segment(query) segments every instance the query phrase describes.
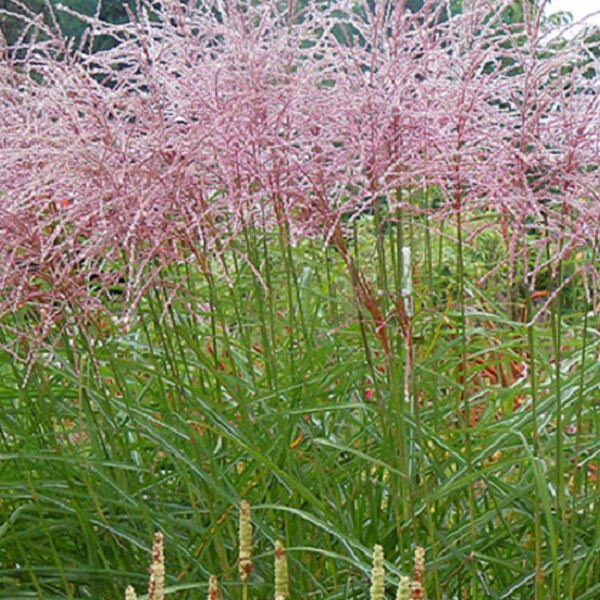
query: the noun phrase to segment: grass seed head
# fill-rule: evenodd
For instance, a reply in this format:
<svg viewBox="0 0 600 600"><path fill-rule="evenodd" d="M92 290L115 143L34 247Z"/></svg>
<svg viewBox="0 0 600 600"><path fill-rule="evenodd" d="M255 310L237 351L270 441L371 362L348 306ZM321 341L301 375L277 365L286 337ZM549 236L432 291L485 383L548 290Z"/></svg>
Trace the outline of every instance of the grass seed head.
<svg viewBox="0 0 600 600"><path fill-rule="evenodd" d="M414 558L414 570L411 596L412 600L423 600L425 596L424 584L425 564L425 551L423 547L416 547Z"/></svg>
<svg viewBox="0 0 600 600"><path fill-rule="evenodd" d="M370 596L370 600L384 600L385 594L385 581L384 558L383 549L381 545L375 545L373 555L373 565L371 581Z"/></svg>
<svg viewBox="0 0 600 600"><path fill-rule="evenodd" d="M410 581L408 576L401 576L400 581L398 586L396 600L410 600Z"/></svg>
<svg viewBox="0 0 600 600"><path fill-rule="evenodd" d="M221 600L222 596L220 589L218 585L218 579L216 575L211 575L209 579L209 583L208 600Z"/></svg>
<svg viewBox="0 0 600 600"><path fill-rule="evenodd" d="M241 581L245 583L249 580L253 567L252 557L253 545L253 531L251 519L250 506L246 500L241 501L239 532L239 540L240 544L239 551L238 570Z"/></svg>
<svg viewBox="0 0 600 600"><path fill-rule="evenodd" d="M125 600L137 600L137 596L135 590L132 586L128 586L125 591Z"/></svg>
<svg viewBox="0 0 600 600"><path fill-rule="evenodd" d="M164 600L165 582L164 549L164 534L158 530L155 535L152 554L152 559L150 571L150 578L148 590L148 600Z"/></svg>
<svg viewBox="0 0 600 600"><path fill-rule="evenodd" d="M275 600L284 600L290 598L289 587L289 575L287 555L283 545L278 539L275 544Z"/></svg>

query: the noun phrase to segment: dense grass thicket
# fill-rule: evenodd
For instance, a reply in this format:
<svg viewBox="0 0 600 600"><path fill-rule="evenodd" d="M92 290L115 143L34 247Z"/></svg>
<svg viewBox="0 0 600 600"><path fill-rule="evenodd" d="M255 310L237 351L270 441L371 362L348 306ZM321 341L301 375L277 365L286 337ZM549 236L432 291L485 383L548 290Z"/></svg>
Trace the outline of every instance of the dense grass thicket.
<svg viewBox="0 0 600 600"><path fill-rule="evenodd" d="M385 552L389 599L402 576L413 575L414 548L425 548L424 597L431 600L542 599L594 600L600 596L600 384L597 252L600 229L600 105L597 47L586 32L567 38L559 20L542 19L543 4L525 9L521 23L505 18L512 2L472 0L456 15L450 2L427 1L416 13L400 2L208 2L198 5L140 2L128 23L117 25L82 16L89 29L78 43L62 35L56 20L30 17L21 39L1 51L0 86L0 597L10 599L121 599L126 586L145 587L155 531L164 533L167 597L188 600L206 596L210 575L217 575L226 600L273 597L273 547L281 539L288 552L291 599L362 600L381 587L381 551ZM252 506L254 567L246 584L239 580L238 520L242 498ZM375 545L378 559L371 589L371 557ZM100 38L114 40L95 53Z"/></svg>

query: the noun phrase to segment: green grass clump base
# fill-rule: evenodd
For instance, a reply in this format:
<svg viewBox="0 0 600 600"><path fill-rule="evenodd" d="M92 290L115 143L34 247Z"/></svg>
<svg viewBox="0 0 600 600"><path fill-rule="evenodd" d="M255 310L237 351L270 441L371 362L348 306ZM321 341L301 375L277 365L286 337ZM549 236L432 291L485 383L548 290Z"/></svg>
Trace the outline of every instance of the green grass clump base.
<svg viewBox="0 0 600 600"><path fill-rule="evenodd" d="M260 559L281 537L289 553L292 598L362 599L368 597L371 548L380 543L388 557L403 557L385 566L393 583L411 572L414 545L426 547L425 588L430 599L531 598L595 598L600 592L600 525L596 468L599 445L597 336L577 285L566 288L534 324L520 321L538 310L517 287L507 287L501 271L478 287L475 282L507 254L501 237L486 233L479 242L465 241L461 254L454 229L438 233L392 222L384 231L373 217L365 217L349 229L347 254L310 240L289 247L283 237L250 231L238 250L210 263L210 274L174 267L148 292L128 323L119 320L119 297L106 299L106 312L82 321L72 314L48 337L33 365L0 353L0 587L3 599L120 599L127 584L143 590L153 531L165 532L168 591L181 600L203 597L210 574L217 573L226 598L243 597L237 574L237 522L240 497L253 505L255 563L248 598L273 596L271 565ZM359 271L385 321L389 354L365 298L358 295L349 264ZM412 273L410 322L401 322L397 302L407 294L406 272ZM411 268L402 265L403 246L411 246ZM12 349L25 357L27 349L16 337ZM13 318L22 321L39 317L30 310ZM3 328L3 343L10 345L11 328Z"/></svg>

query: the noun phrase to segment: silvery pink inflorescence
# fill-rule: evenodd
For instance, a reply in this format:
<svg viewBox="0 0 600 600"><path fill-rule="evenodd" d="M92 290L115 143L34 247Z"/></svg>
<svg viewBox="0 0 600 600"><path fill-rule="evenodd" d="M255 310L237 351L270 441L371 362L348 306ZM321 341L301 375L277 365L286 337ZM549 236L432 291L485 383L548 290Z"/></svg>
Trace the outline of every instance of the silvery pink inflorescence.
<svg viewBox="0 0 600 600"><path fill-rule="evenodd" d="M91 28L77 49L33 14L31 26L43 35L26 37L17 48L6 49L0 66L0 240L0 317L26 310L38 316L6 325L28 336L27 359L50 331L76 324L101 307L115 286L123 296L124 312L130 314L168 265L189 264L201 270L208 254L222 257L246 227L258 223L267 228L285 227L292 242L307 236L330 242L346 218L354 219L382 199L392 208L419 215L429 214L431 227L460 212L466 233L475 237L482 227L495 227L506 237L511 273L519 259L522 239L533 227L539 234L528 244L538 258L525 275L533 287L536 275L581 246L596 245L600 220L599 171L600 134L599 78L590 76L590 50L581 35L562 41L555 26L527 12L523 26L507 26L502 19L503 0L489 13L486 3L470 3L471 11L446 19L451 2L427 0L417 14L405 9L405 2L379 3L357 0L350 9L313 1L294 13L294 3L222 1L219 14L199 4L166 0L150 20L145 2L132 22L116 26L82 15ZM436 206L417 205L397 191L435 188L441 197ZM599 275L594 264L584 261L577 268L590 295L595 293ZM113 49L92 53L93 39L101 34L121 41ZM543 250L551 242L561 249L548 255ZM477 214L491 217L483 222L471 218Z"/></svg>

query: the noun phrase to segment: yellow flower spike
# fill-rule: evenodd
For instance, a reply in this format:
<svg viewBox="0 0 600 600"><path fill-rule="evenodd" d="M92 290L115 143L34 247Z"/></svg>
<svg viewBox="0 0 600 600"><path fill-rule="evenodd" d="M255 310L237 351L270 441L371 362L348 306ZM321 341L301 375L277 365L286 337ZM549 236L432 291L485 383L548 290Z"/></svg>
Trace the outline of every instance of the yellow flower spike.
<svg viewBox="0 0 600 600"><path fill-rule="evenodd" d="M132 586L128 586L125 591L125 600L137 600L137 596L135 590Z"/></svg>
<svg viewBox="0 0 600 600"><path fill-rule="evenodd" d="M410 581L408 576L401 576L400 581L398 586L396 600L410 600Z"/></svg>
<svg viewBox="0 0 600 600"><path fill-rule="evenodd" d="M289 575L287 555L283 545L278 539L275 543L275 600L284 600L289 599L290 595L289 590Z"/></svg>
<svg viewBox="0 0 600 600"><path fill-rule="evenodd" d="M241 501L239 528L239 549L238 570L240 579L244 584L249 580L253 567L252 557L253 547L253 531L251 519L250 506L246 500Z"/></svg>
<svg viewBox="0 0 600 600"><path fill-rule="evenodd" d="M148 600L164 600L165 584L164 546L164 534L158 530L155 535L152 554L152 559L150 571L150 578L148 590Z"/></svg>
<svg viewBox="0 0 600 600"><path fill-rule="evenodd" d="M383 549L381 545L375 545L373 555L373 565L371 579L370 600L384 600L385 594L385 581L384 558Z"/></svg>

